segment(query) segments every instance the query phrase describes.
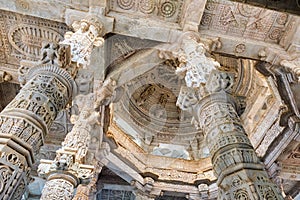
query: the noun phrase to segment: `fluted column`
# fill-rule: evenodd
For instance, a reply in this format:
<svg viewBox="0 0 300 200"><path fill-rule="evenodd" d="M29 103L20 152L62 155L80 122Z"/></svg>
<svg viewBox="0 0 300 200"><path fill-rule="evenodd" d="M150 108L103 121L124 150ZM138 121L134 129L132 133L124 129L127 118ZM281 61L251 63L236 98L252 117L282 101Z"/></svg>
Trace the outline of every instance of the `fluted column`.
<svg viewBox="0 0 300 200"><path fill-rule="evenodd" d="M214 172L217 178L217 184L219 188L219 194L218 199L222 200L229 199L253 199L257 200L266 199L284 199L277 187L270 180L262 164L259 160L246 134L239 117L241 100L232 94L232 90L234 82L234 74L229 72L223 72L219 63L208 57L208 50L214 46L214 41L203 40L196 34L189 33L183 36L179 41L176 51L163 51L168 53L167 54L179 59L181 63L178 69L176 70L178 74L185 78L186 86L182 87L176 104L182 109L191 113L193 117L193 124L198 128L203 130L210 151Z"/></svg>

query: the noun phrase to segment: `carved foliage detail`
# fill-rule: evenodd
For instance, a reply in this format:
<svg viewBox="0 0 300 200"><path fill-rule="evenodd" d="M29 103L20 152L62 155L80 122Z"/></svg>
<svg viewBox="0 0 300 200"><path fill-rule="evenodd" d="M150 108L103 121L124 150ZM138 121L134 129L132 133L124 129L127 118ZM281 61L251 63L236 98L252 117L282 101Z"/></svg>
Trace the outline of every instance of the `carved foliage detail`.
<svg viewBox="0 0 300 200"><path fill-rule="evenodd" d="M47 181L43 189L42 193L41 200L57 199L66 200L71 200L73 195L74 186L68 181L61 179L52 179L54 180Z"/></svg>

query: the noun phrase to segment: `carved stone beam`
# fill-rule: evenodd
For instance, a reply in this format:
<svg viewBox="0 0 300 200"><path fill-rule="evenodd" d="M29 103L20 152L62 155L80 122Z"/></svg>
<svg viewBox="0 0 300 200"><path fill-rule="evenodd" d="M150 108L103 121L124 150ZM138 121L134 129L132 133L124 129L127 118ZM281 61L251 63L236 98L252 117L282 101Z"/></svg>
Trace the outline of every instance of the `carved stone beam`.
<svg viewBox="0 0 300 200"><path fill-rule="evenodd" d="M273 69L274 71L274 68L283 68L292 73L297 77L298 82L300 82L300 46L298 45L292 44L290 48L286 51L279 51L273 48L267 48L263 49L258 52L261 61L269 64Z"/></svg>
<svg viewBox="0 0 300 200"><path fill-rule="evenodd" d="M279 63L288 70L292 72L297 78L297 80L300 84L300 60L298 57L297 59L291 60L290 61L286 60L283 60ZM300 54L299 55L300 57Z"/></svg>
<svg viewBox="0 0 300 200"><path fill-rule="evenodd" d="M133 191L136 197L136 200L153 200L155 199L155 195L151 194L151 192L153 189L154 184L154 180L153 179L149 177L145 177L144 180L143 184L142 184L137 181L133 181L132 180L131 185L134 186L134 191Z"/></svg>
<svg viewBox="0 0 300 200"><path fill-rule="evenodd" d="M270 198L275 199L283 199L278 188L269 179L264 167L259 160L246 134L239 117L240 111L240 104L237 98L232 94L234 81L234 74L229 72L221 71L220 64L209 57L208 47L195 37L186 37L181 38L180 46L168 54L178 59L180 63L177 73L185 78L186 86L182 87L176 104L182 109L186 110L192 114L194 123L197 128L201 128L206 137L211 156L214 172L217 178L217 184L219 188L219 199L266 199Z"/></svg>

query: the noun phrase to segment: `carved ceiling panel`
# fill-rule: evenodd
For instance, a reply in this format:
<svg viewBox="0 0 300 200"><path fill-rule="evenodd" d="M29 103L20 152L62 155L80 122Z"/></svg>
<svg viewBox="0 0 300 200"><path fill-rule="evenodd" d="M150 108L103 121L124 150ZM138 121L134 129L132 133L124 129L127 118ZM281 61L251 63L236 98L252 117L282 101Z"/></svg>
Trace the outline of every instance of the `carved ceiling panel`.
<svg viewBox="0 0 300 200"><path fill-rule="evenodd" d="M161 0L157 1L153 0L110 0L110 10L123 13L130 14L130 15L140 17L138 16L148 17L161 20L162 21L173 22L178 23L180 19L181 13L182 15L181 10L182 10L184 1L182 0Z"/></svg>
<svg viewBox="0 0 300 200"><path fill-rule="evenodd" d="M198 151L203 142L203 135L190 124L191 118L188 114L183 112L175 105L181 84L184 82L175 75L175 68L177 63L173 61L167 61L155 67L155 69L143 75L132 80L125 85L126 94L122 97L121 102L114 105L115 110L114 114L127 123L127 128L121 125L118 119L116 123L120 125L127 133L131 133L132 139L144 147L148 153L152 151L154 147L160 143L182 145L190 151L194 151L194 157L197 157ZM124 60L131 60L129 58L138 51L153 47L159 43L159 42L118 35L110 35L107 39L106 48L107 52L106 65L109 66L107 70L119 70L111 68L110 64ZM128 130L128 125L135 130L135 131ZM157 149L155 151L161 151Z"/></svg>
<svg viewBox="0 0 300 200"><path fill-rule="evenodd" d="M246 4L238 3L230 1L218 0L208 0L206 5L204 14L201 21L199 29L204 30L215 31L221 34L230 35L230 36L258 40L270 43L274 43L278 44L284 35L285 29L288 25L292 17L285 13L280 13L276 11L268 10L262 8L251 6ZM242 51L242 47L238 47L238 51Z"/></svg>
<svg viewBox="0 0 300 200"><path fill-rule="evenodd" d="M39 18L9 12L1 11L0 16L0 44L2 48L0 52L1 62L10 64L19 65L20 60L24 59L31 60L37 60L39 57L41 48L43 43L52 42L58 42L63 39L63 34L69 29L65 24Z"/></svg>
<svg viewBox="0 0 300 200"><path fill-rule="evenodd" d="M176 104L177 97L179 93L180 86L184 80L180 80L175 73L175 62L168 61L157 66L149 72L129 82L125 87L126 94L122 97L121 102L115 105L115 114L131 125L136 131L140 140L147 145L153 146L152 148L160 143L182 145L189 151L196 151L201 148L200 152L204 152L201 146L203 142L203 136L201 131L197 131L191 124L191 116L178 108ZM199 157L195 155L191 157Z"/></svg>

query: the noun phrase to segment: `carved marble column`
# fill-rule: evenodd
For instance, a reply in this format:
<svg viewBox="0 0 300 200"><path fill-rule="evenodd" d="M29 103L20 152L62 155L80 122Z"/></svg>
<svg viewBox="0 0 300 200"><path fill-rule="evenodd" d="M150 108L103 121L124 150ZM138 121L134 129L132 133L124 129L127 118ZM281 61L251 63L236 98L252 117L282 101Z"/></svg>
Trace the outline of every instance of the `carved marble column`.
<svg viewBox="0 0 300 200"><path fill-rule="evenodd" d="M66 138L62 144L62 148L57 151L55 161L47 160L41 160L38 170L40 176L47 176L47 181L43 190L41 199L45 200L68 199L72 199L74 189L80 182L90 180L94 172L94 166L85 164L88 151L88 147L90 142L90 135L93 129L97 129L97 125L99 118L99 113L97 113L93 110L94 100L94 94L91 94L83 96L78 96L77 107L81 110L80 115L75 117L73 116L71 120L75 124L71 132L67 134ZM53 183L59 184L60 191L65 191L65 193L71 192L71 195L57 196L61 194L55 192L59 187ZM66 183L68 184L61 184Z"/></svg>
<svg viewBox="0 0 300 200"><path fill-rule="evenodd" d="M244 130L238 114L239 106L235 98L225 91L220 90L220 91L212 93L200 100L197 106L199 124L206 135L206 139L209 147L215 174L218 178L217 182L219 189L219 199L283 199L279 190L269 179L263 165L258 158Z"/></svg>
<svg viewBox="0 0 300 200"><path fill-rule="evenodd" d="M30 169L34 161L34 156L43 144L49 128L60 110L64 109L71 99L76 89L73 79L77 71L77 67L71 66L86 66L89 60L89 56L93 45L98 45L102 44L103 39L99 37L102 28L94 17L89 17L80 23L81 27L74 25L76 32L66 34L66 39L60 46L56 44L50 44L44 45L41 54L42 56L40 61L29 66L23 66L19 69L20 75L20 82L23 87L19 93L15 98L0 114L0 199L20 199L28 183ZM56 187L63 182L55 183ZM52 179L48 185L53 185ZM66 181L72 183L71 179ZM70 59L70 52L73 57Z"/></svg>
<svg viewBox="0 0 300 200"><path fill-rule="evenodd" d="M176 104L182 109L191 113L193 117L193 123L205 133L212 160L213 168L215 174L217 178L217 184L219 188L219 195L218 199L254 199L258 200L265 199L283 199L278 188L270 180L262 164L259 160L246 134L239 117L241 101L232 92L234 81L234 75L229 72L222 72L219 64L211 58L207 57L207 51L212 43L202 43L200 37L194 34L189 34L181 38L177 52L172 52L173 56L177 57L181 63L180 67L176 71L185 78L186 83L186 87L182 87Z"/></svg>
<svg viewBox="0 0 300 200"><path fill-rule="evenodd" d="M56 65L50 64L44 64L31 68L27 74L28 81L15 98L0 114L0 172L0 199L20 199L28 182L28 174L34 160L34 156L43 144L49 128L59 111L62 110L71 99L74 87L74 83L72 77L65 70L60 68Z"/></svg>

